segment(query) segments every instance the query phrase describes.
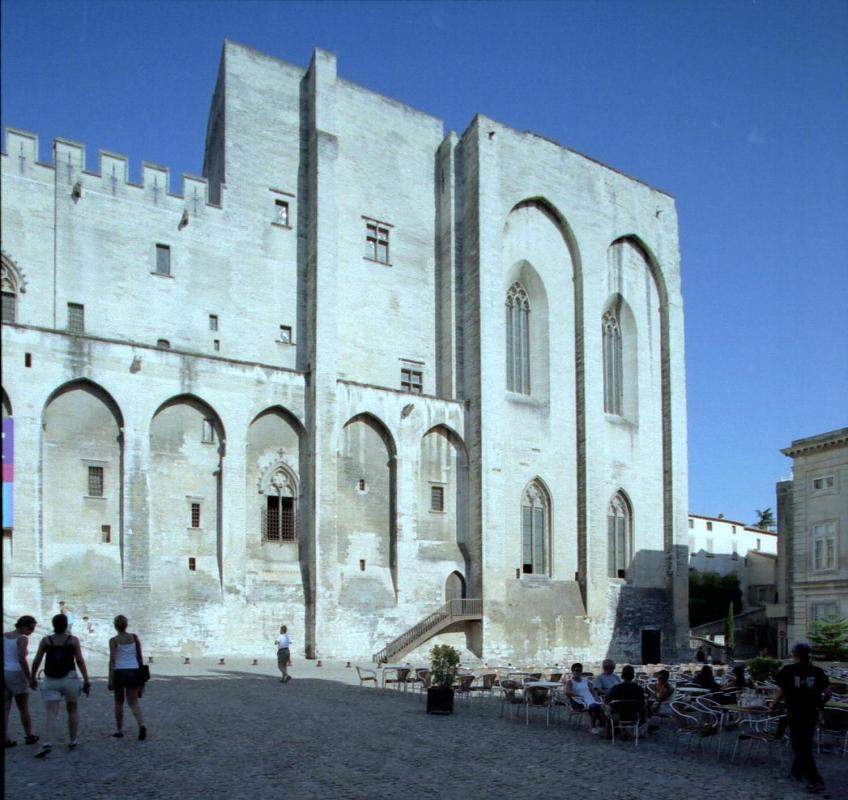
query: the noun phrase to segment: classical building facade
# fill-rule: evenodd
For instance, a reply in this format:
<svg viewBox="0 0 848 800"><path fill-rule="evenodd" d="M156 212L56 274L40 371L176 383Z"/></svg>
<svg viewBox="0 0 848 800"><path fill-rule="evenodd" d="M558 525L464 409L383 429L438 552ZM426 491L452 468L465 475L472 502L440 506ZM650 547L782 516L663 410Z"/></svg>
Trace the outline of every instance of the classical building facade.
<svg viewBox="0 0 848 800"><path fill-rule="evenodd" d="M185 175L178 195L165 168L144 162L139 185L129 182L127 158L103 151L93 171L80 144L56 139L51 163L41 163L36 136L9 128L2 160L3 412L14 426L14 521L4 533L6 609L48 615L60 599L98 619L127 612L154 651L256 654L285 620L308 656L366 658L451 599L467 599L461 618L433 629L463 631L469 648L487 658L670 657L687 642L687 467L683 320L676 208L672 197L546 139L476 116L462 136L444 132L441 121L337 77L335 57L318 50L306 70L227 41L211 106L202 179Z"/></svg>
<svg viewBox="0 0 848 800"><path fill-rule="evenodd" d="M779 534L779 556L778 560L779 602L769 612L781 633L783 653L790 642L807 639L815 621L825 616L848 617L848 427L837 430L793 441L782 453L792 459L792 479L776 484Z"/></svg>

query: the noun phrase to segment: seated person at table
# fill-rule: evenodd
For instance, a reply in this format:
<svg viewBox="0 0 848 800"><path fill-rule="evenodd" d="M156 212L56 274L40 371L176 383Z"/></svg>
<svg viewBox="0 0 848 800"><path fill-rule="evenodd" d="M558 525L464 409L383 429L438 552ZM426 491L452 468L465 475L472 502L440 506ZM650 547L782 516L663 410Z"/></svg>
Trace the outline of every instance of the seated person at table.
<svg viewBox="0 0 848 800"><path fill-rule="evenodd" d="M587 709L594 727L603 729L605 722L605 717L602 706L595 694L589 681L583 677L583 666L579 663L574 663L571 668L571 676L565 682L565 693L574 707Z"/></svg>
<svg viewBox="0 0 848 800"><path fill-rule="evenodd" d="M615 662L611 659L605 659L602 664L602 674L596 678L594 683L597 690L602 696L606 696L613 687L621 683L621 678L615 672Z"/></svg>
<svg viewBox="0 0 848 800"><path fill-rule="evenodd" d="M711 692L717 692L720 688L715 679L713 672L712 667L708 665L704 665L693 680L694 685L698 686L699 688L706 689Z"/></svg>
<svg viewBox="0 0 848 800"><path fill-rule="evenodd" d="M675 688L670 682L670 673L664 669L656 673L656 683L650 691L650 695L648 703L650 717L649 722L649 732L654 732L659 729L662 717L668 716L667 705L674 696Z"/></svg>
<svg viewBox="0 0 848 800"><path fill-rule="evenodd" d="M616 712L623 721L630 722L638 718L640 723L644 721L645 709L645 694L643 689L634 681L635 671L631 665L626 665L622 670L620 683L612 688L606 698L608 706L617 702ZM619 703L616 701L624 701Z"/></svg>
<svg viewBox="0 0 848 800"><path fill-rule="evenodd" d="M754 683L750 678L746 678L744 666L740 665L733 668L731 675L728 678L722 688L722 692L737 692L746 689L754 689Z"/></svg>

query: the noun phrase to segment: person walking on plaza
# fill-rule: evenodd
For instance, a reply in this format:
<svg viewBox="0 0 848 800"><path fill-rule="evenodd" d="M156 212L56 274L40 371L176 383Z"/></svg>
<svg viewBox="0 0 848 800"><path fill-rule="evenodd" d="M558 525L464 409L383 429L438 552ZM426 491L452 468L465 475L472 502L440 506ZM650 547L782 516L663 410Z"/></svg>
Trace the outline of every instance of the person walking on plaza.
<svg viewBox="0 0 848 800"><path fill-rule="evenodd" d="M126 701L138 725L138 741L145 740L147 733L139 700L143 692L144 684L143 658L141 644L138 636L127 632L128 620L124 615L117 615L114 620L114 626L118 634L109 640L110 657L109 662L109 690L114 692L114 711L116 723L116 731L111 735L116 738L123 738L124 701Z"/></svg>
<svg viewBox="0 0 848 800"><path fill-rule="evenodd" d="M66 601L63 600L59 602L59 613L65 616L67 620L67 633L72 634L74 625L76 621L75 616L72 614L70 609L67 605Z"/></svg>
<svg viewBox="0 0 848 800"><path fill-rule="evenodd" d="M36 754L36 758L45 758L52 751L52 739L61 701L65 700L68 717L69 738L68 749L74 749L78 743L77 737L79 720L78 700L81 693L88 695L90 691L89 676L78 639L69 633L67 619L62 613L52 617L53 634L41 640L31 671L33 676L37 675L40 665L44 660L45 674L40 689L46 707L44 738L41 750ZM81 686L76 669L77 665L82 673L83 682Z"/></svg>
<svg viewBox="0 0 848 800"><path fill-rule="evenodd" d="M291 645L291 638L287 632L287 626L282 625L280 629L280 635L276 638L278 667L282 675L281 682L286 683L290 681L291 677L288 673L288 667L291 663L290 651Z"/></svg>
<svg viewBox="0 0 848 800"><path fill-rule="evenodd" d="M21 721L25 734L25 743L29 745L38 741L39 737L33 734L28 702L28 690L35 687L27 660L28 637L34 632L37 622L34 617L26 615L19 618L13 630L3 634L4 653L4 687L5 701L4 746L7 748L15 746L17 742L9 737L9 724L12 701L17 705Z"/></svg>
<svg viewBox="0 0 848 800"><path fill-rule="evenodd" d="M813 743L818 715L831 693L828 677L821 668L811 665L811 647L805 643L796 643L792 649L794 663L781 668L776 678L779 690L774 702L785 701L794 759L791 770L791 776L797 780L806 779L808 792L816 793L823 791L825 786L816 765L813 753Z"/></svg>

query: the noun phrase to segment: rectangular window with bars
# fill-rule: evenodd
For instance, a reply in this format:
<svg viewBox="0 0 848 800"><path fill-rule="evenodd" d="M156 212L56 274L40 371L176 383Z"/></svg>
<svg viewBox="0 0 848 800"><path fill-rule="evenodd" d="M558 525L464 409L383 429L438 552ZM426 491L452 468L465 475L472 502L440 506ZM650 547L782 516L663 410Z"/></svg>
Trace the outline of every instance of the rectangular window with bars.
<svg viewBox="0 0 848 800"><path fill-rule="evenodd" d="M2 291L2 321L12 323L16 322L16 294L13 292Z"/></svg>
<svg viewBox="0 0 848 800"><path fill-rule="evenodd" d="M75 303L68 303L67 307L68 311L68 332L80 334L85 333L84 310L84 305Z"/></svg>
<svg viewBox="0 0 848 800"><path fill-rule="evenodd" d="M200 503L196 502L192 502L191 505L190 515L191 519L191 528L201 528L201 507Z"/></svg>
<svg viewBox="0 0 848 800"><path fill-rule="evenodd" d="M410 368L401 368L401 389L407 392L417 394L422 394L423 390L423 372Z"/></svg>
<svg viewBox="0 0 848 800"><path fill-rule="evenodd" d="M162 244L156 244L155 248L156 254L156 274L171 276L171 251L170 246Z"/></svg>
<svg viewBox="0 0 848 800"><path fill-rule="evenodd" d="M209 314L209 329L212 331L217 331L219 328L219 321L218 316L214 314Z"/></svg>
<svg viewBox="0 0 848 800"><path fill-rule="evenodd" d="M88 496L93 497L104 497L104 468L101 466L88 466Z"/></svg>
<svg viewBox="0 0 848 800"><path fill-rule="evenodd" d="M294 498L271 495L266 498L266 506L262 511L262 540L271 542L292 541L297 540Z"/></svg>
<svg viewBox="0 0 848 800"><path fill-rule="evenodd" d="M439 485L431 485L431 511L438 512L442 512L445 510L444 505L444 487Z"/></svg>
<svg viewBox="0 0 848 800"><path fill-rule="evenodd" d="M366 258L385 264L389 264L389 229L375 222L368 222L366 225Z"/></svg>
<svg viewBox="0 0 848 800"><path fill-rule="evenodd" d="M101 543L111 543L111 525L101 525Z"/></svg>
<svg viewBox="0 0 848 800"><path fill-rule="evenodd" d="M191 571L196 571L196 559L193 557L189 557L188 560L188 569Z"/></svg>
<svg viewBox="0 0 848 800"><path fill-rule="evenodd" d="M275 216L274 220L275 224L280 225L285 227L289 227L289 205L288 201L277 199L275 202Z"/></svg>

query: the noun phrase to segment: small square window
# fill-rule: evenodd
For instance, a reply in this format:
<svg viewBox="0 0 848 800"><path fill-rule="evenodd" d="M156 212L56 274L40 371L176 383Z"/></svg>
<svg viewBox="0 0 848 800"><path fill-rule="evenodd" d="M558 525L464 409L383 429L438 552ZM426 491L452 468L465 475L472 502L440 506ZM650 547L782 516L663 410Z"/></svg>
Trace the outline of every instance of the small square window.
<svg viewBox="0 0 848 800"><path fill-rule="evenodd" d="M407 368L402 368L401 373L401 386L404 391L416 394L421 394L423 390L423 371Z"/></svg>
<svg viewBox="0 0 848 800"><path fill-rule="evenodd" d="M201 508L200 503L196 502L191 502L191 528L200 528L200 516Z"/></svg>
<svg viewBox="0 0 848 800"><path fill-rule="evenodd" d="M203 420L202 427L202 443L214 443L215 439L213 421L207 418Z"/></svg>
<svg viewBox="0 0 848 800"><path fill-rule="evenodd" d="M364 478L360 478L358 482L358 490L363 493L366 489L366 482Z"/></svg>
<svg viewBox="0 0 848 800"><path fill-rule="evenodd" d="M366 224L366 257L375 261L386 264L389 264L389 229L376 223L370 222Z"/></svg>
<svg viewBox="0 0 848 800"><path fill-rule="evenodd" d="M212 331L217 331L219 328L219 322L218 315L210 314L209 317L209 329Z"/></svg>
<svg viewBox="0 0 848 800"><path fill-rule="evenodd" d="M707 531L711 531L713 530L713 526L712 522L708 521L706 524L706 529Z"/></svg>
<svg viewBox="0 0 848 800"><path fill-rule="evenodd" d="M162 244L156 244L155 248L156 254L156 273L162 275L171 275L171 253L170 246Z"/></svg>
<svg viewBox="0 0 848 800"><path fill-rule="evenodd" d="M431 505L430 510L436 512L444 512L444 486L431 485Z"/></svg>
<svg viewBox="0 0 848 800"><path fill-rule="evenodd" d="M157 339L157 347L161 349L170 349L170 341L166 339Z"/></svg>
<svg viewBox="0 0 848 800"><path fill-rule="evenodd" d="M31 353L25 353L25 367L27 368L31 368L32 364L32 357Z"/></svg>
<svg viewBox="0 0 848 800"><path fill-rule="evenodd" d="M101 543L111 543L111 525L101 525Z"/></svg>
<svg viewBox="0 0 848 800"><path fill-rule="evenodd" d="M824 476L813 480L813 488L814 492L823 492L834 488L835 484L835 478L832 476Z"/></svg>
<svg viewBox="0 0 848 800"><path fill-rule="evenodd" d="M289 226L289 205L288 201L277 199L275 202L275 216L274 223L287 227Z"/></svg>
<svg viewBox="0 0 848 800"><path fill-rule="evenodd" d="M288 344L292 344L292 330L291 326L280 325L279 340L284 343Z"/></svg>
<svg viewBox="0 0 848 800"><path fill-rule="evenodd" d="M220 351L220 341L219 339L215 339L214 341L213 339L213 348L216 352Z"/></svg>
<svg viewBox="0 0 848 800"><path fill-rule="evenodd" d="M84 315L84 305L75 303L68 303L68 331L72 333L82 334L85 330Z"/></svg>
<svg viewBox="0 0 848 800"><path fill-rule="evenodd" d="M104 468L100 466L88 466L88 496L93 497L104 497Z"/></svg>
<svg viewBox="0 0 848 800"><path fill-rule="evenodd" d="M196 571L196 559L193 557L189 557L188 560L188 569L191 571Z"/></svg>
<svg viewBox="0 0 848 800"><path fill-rule="evenodd" d="M731 526L732 530L732 534L736 534L737 530L735 525L733 525Z"/></svg>
<svg viewBox="0 0 848 800"><path fill-rule="evenodd" d="M366 563L365 559L360 559L359 561L360 569L361 571L365 571Z"/></svg>
<svg viewBox="0 0 848 800"><path fill-rule="evenodd" d="M688 525L689 529L693 529L694 527L694 521L690 518L688 521Z"/></svg>

